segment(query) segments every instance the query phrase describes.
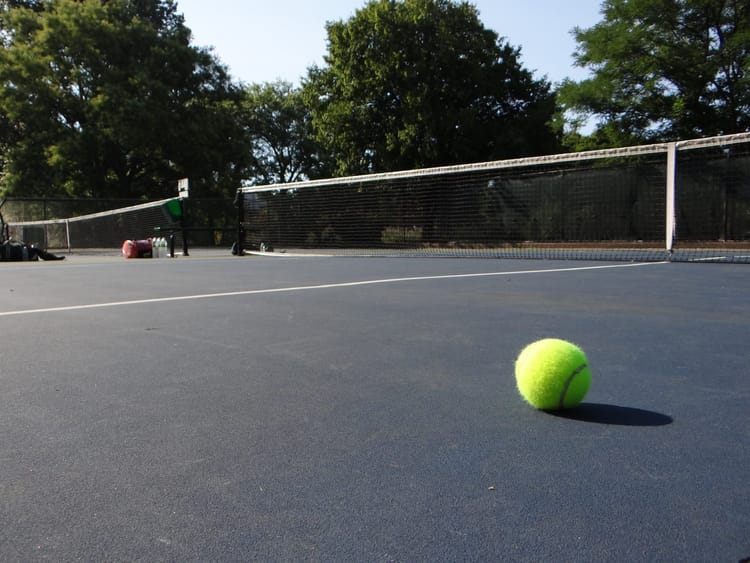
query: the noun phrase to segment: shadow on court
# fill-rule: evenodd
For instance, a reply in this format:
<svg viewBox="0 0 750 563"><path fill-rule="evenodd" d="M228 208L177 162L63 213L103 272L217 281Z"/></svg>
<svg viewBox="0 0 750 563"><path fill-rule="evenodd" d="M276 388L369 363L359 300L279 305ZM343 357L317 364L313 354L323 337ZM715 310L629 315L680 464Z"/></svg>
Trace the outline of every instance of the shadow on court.
<svg viewBox="0 0 750 563"><path fill-rule="evenodd" d="M568 410L548 413L558 417L585 422L608 425L623 426L656 427L670 425L674 420L667 415L652 411L629 407L596 403L583 403L575 408Z"/></svg>

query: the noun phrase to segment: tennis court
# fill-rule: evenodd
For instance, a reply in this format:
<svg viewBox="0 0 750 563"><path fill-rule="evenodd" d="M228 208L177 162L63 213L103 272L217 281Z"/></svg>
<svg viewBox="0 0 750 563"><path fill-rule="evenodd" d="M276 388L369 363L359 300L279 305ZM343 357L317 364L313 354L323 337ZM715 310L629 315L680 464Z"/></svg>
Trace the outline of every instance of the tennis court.
<svg viewBox="0 0 750 563"><path fill-rule="evenodd" d="M195 252L190 258L127 261L119 257L71 256L62 263L3 263L0 312L4 341L0 371L1 495L0 559L4 561L721 561L736 562L750 556L750 449L748 355L748 267L740 264L631 263L454 259L450 258L256 257ZM545 414L524 404L514 387L513 362L523 345L548 335L569 339L587 350L594 380L584 404L562 415Z"/></svg>

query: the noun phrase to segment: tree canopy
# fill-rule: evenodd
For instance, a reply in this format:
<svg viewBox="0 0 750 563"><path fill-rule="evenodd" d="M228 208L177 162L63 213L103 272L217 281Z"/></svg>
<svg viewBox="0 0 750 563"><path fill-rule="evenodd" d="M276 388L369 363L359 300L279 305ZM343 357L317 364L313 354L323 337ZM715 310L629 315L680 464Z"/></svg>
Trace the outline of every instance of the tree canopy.
<svg viewBox="0 0 750 563"><path fill-rule="evenodd" d="M324 66L311 68L303 86L318 141L334 155L336 174L351 174L459 163L552 152L558 148L558 137L550 124L556 108L549 82L535 79L520 63L520 50L503 41L495 32L484 27L474 6L469 3L446 0L372 0L347 21L332 22L327 25L328 49Z"/></svg>
<svg viewBox="0 0 750 563"><path fill-rule="evenodd" d="M229 192L238 185L248 153L240 127L234 118L239 96L224 67L206 50L190 46L191 34L172 0L49 0L37 2L3 2L0 17L3 49L0 53L0 110L4 118L0 130L4 164L2 188L6 193L111 197L155 197L173 194L176 179L188 175L197 193L210 188Z"/></svg>
<svg viewBox="0 0 750 563"><path fill-rule="evenodd" d="M233 83L225 68L209 49L196 47L175 0L0 0L0 195L44 195L157 198L173 195L177 178L189 177L194 195L228 195L242 183L278 183L318 177L426 167L551 153L561 150L561 107L572 130L567 144L579 149L729 133L750 130L750 3L738 0L603 0L601 22L588 29L575 28L577 64L592 71L590 79L564 82L555 93L546 78L537 79L522 64L521 50L482 24L476 6L460 0L368 0L350 19L327 23L328 48L323 65L310 68L299 89L286 82L248 85ZM592 135L584 136L576 126L592 117L596 124Z"/></svg>
<svg viewBox="0 0 750 563"><path fill-rule="evenodd" d="M322 163L319 152L319 146L315 142L312 130L310 113L304 102L301 91L288 82L278 81L274 83L245 85L243 89L243 108L241 120L251 143L251 161L248 173L250 182L256 184L267 184L293 182L319 176Z"/></svg>
<svg viewBox="0 0 750 563"><path fill-rule="evenodd" d="M577 64L592 71L592 77L577 83L567 81L560 90L560 98L565 108L579 118L595 117L598 125L592 137L598 144L621 145L650 140L671 140L746 131L750 128L750 4L745 0L605 0L602 5L602 21L588 29L575 28L574 33L579 45L576 55Z"/></svg>

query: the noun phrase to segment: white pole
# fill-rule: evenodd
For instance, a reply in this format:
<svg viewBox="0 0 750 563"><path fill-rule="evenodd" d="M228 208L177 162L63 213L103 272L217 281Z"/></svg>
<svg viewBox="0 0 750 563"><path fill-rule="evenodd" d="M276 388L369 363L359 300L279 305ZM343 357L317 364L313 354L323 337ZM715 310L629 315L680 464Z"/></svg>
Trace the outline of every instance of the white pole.
<svg viewBox="0 0 750 563"><path fill-rule="evenodd" d="M70 223L67 219L65 222L66 233L67 247L69 255L72 252L70 236L70 229L69 225Z"/></svg>
<svg viewBox="0 0 750 563"><path fill-rule="evenodd" d="M676 157L677 151L677 143L669 143L667 150L667 167L666 190L666 250L671 253L673 250L674 239L676 231L676 220L675 193L677 165Z"/></svg>

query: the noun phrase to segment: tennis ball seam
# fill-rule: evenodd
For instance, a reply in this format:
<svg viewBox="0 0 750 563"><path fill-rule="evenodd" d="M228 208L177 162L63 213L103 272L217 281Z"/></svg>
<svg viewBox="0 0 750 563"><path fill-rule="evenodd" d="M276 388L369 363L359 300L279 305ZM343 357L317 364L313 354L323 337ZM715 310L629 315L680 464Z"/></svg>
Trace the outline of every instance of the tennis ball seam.
<svg viewBox="0 0 750 563"><path fill-rule="evenodd" d="M567 379L563 387L559 403L559 409L561 410L565 408L564 402L568 391L575 377L581 373L588 367L587 363L583 363L583 364L574 370Z"/></svg>

